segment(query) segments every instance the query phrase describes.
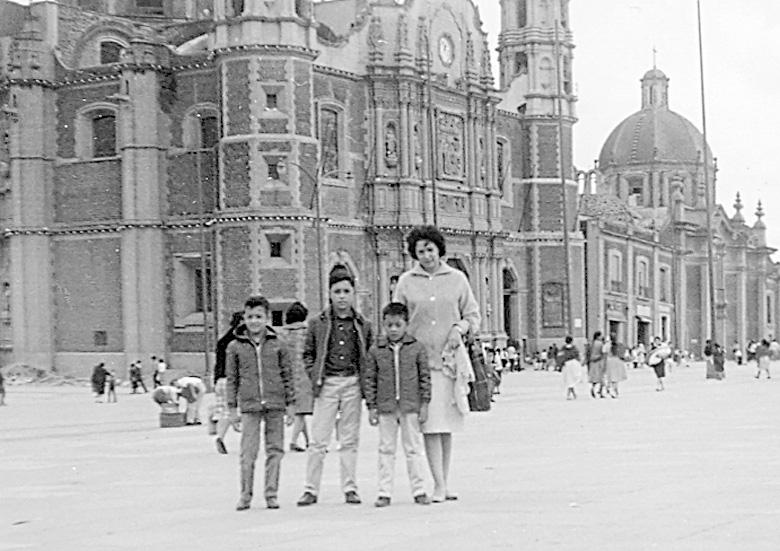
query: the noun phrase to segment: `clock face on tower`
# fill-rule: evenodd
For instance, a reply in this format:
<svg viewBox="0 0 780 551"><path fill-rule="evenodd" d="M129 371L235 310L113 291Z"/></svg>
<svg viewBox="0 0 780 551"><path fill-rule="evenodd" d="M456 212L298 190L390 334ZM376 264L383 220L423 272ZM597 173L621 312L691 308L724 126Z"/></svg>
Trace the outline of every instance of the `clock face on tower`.
<svg viewBox="0 0 780 551"><path fill-rule="evenodd" d="M454 57L454 46L452 40L449 36L445 34L440 37L439 42L439 55L441 60L444 65L448 66L452 64Z"/></svg>

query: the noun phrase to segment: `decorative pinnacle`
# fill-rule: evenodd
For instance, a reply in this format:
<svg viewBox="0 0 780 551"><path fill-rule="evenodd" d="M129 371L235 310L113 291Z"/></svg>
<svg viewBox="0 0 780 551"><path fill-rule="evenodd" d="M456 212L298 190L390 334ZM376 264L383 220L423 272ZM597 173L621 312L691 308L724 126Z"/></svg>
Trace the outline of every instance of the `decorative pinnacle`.
<svg viewBox="0 0 780 551"><path fill-rule="evenodd" d="M736 212L733 218L734 221L737 222L744 223L744 218L740 211L743 209L743 203L742 205L741 197L739 192L737 192L735 202L733 206Z"/></svg>
<svg viewBox="0 0 780 551"><path fill-rule="evenodd" d="M763 223L762 219L764 215L764 211L760 199L758 202L757 209L755 213L757 220L754 226L754 228L762 229L765 228L765 224Z"/></svg>

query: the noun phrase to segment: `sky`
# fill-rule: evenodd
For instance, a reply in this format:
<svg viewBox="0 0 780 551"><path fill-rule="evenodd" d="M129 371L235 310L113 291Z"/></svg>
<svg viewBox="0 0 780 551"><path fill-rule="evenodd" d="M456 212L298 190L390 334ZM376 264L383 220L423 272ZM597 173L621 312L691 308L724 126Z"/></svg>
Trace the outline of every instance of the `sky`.
<svg viewBox="0 0 780 551"><path fill-rule="evenodd" d="M701 0L708 143L718 159L717 199L732 216L735 196L739 190L744 205L743 214L748 224L753 225L758 199L764 206L768 245L780 248L780 181L780 151L775 149L780 120L780 109L769 99L778 94L780 82L780 3L772 0L741 0L737 2ZM653 47L657 50L657 66L670 78L669 107L702 129L696 8L696 0L571 0L570 5L570 23L575 45L573 65L579 122L575 126L574 157L577 168L591 168L609 134L622 120L641 108L639 79L653 66ZM499 0L475 0L492 46L496 47L500 24Z"/></svg>

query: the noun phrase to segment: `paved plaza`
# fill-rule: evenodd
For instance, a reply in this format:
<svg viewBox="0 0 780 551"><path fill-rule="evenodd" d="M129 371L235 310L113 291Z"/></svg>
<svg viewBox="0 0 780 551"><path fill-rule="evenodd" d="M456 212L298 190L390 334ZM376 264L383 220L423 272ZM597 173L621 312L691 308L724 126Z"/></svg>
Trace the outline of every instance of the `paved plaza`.
<svg viewBox="0 0 780 551"><path fill-rule="evenodd" d="M377 430L363 422L359 474L363 506L345 505L338 487L338 464L335 450L327 457L320 503L302 510L294 505L303 488L305 453L287 453L283 462L279 511L265 510L262 498L262 475L256 482L256 501L248 512L233 511L238 495L237 434L228 433L229 456L218 455L204 427L158 429L157 406L145 395L130 395L122 387L117 404L94 403L87 387L8 386L7 407L0 408L0 549L98 550L272 549L276 550L559 549L586 550L777 550L780 546L780 398L780 385L776 379L755 381L753 368L728 366L725 381L705 381L702 364L672 371L665 392L655 392L651 369L630 370L619 399L591 399L582 385L578 401L565 402L558 373L528 372L506 374L503 390L490 414L471 414L465 432L456 436L451 485L460 500L426 507L412 504L402 457L397 458L395 494L391 508L373 508L376 488Z"/></svg>

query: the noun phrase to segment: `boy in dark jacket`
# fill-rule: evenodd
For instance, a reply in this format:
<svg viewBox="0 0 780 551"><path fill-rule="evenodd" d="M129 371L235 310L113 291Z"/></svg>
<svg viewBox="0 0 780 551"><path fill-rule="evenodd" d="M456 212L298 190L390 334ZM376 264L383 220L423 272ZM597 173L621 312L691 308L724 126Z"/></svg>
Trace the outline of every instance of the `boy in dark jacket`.
<svg viewBox="0 0 780 551"><path fill-rule="evenodd" d="M379 494L375 507L384 507L390 505L393 482L393 474L398 430L400 426L402 443L407 461L407 470L415 503L425 505L431 504L423 486L423 448L420 424L426 422L431 393L430 368L424 346L406 333L409 315L406 305L399 303L390 303L382 311L385 334L369 351L364 384L371 425L379 425L380 434L379 447Z"/></svg>
<svg viewBox="0 0 780 551"><path fill-rule="evenodd" d="M329 277L330 307L310 320L302 352L304 367L312 383L314 402L304 493L297 502L297 506L309 506L317 503L325 455L332 433L336 429L339 445L341 487L347 504L361 504L357 489L356 472L362 401L361 379L364 373L367 351L371 347L372 337L370 324L354 309L355 293L355 283L352 274L343 266L335 266Z"/></svg>
<svg viewBox="0 0 780 551"><path fill-rule="evenodd" d="M240 407L242 429L240 459L241 481L241 494L236 509L240 511L250 508L253 492L255 464L259 450L261 421L265 423L265 498L268 509L279 509L277 497L281 461L283 454L283 438L285 409L294 401L294 391L291 361L286 348L273 330L267 326L270 320L268 300L261 296L250 296L244 304L244 324L235 329L235 339L228 345L226 353L227 403L232 423L238 422L237 406Z"/></svg>

